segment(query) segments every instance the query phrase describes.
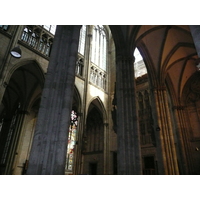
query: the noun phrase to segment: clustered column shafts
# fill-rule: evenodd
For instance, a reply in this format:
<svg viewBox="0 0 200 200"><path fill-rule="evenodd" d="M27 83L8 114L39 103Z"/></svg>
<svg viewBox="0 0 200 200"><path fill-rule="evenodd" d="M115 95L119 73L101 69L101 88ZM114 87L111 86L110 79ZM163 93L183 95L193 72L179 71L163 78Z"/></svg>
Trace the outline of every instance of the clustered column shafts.
<svg viewBox="0 0 200 200"><path fill-rule="evenodd" d="M117 66L116 74L117 80L116 84L117 104L117 124L118 150L117 155L118 153L118 175L137 175L142 174L141 167L141 159L140 138L138 126L136 103L136 88L134 80L133 57L125 56L118 56L117 59Z"/></svg>
<svg viewBox="0 0 200 200"><path fill-rule="evenodd" d="M158 125L160 130L157 131L157 136L159 139L159 148L157 148L158 154L160 156L162 151L162 164L160 163L159 167L163 166L163 169L159 168L159 174L164 174L168 175L179 174L177 159L174 136L173 134L172 127L169 110L167 99L166 90L163 86L154 90L155 99L157 116L158 120ZM161 162L161 161L159 158L160 162Z"/></svg>
<svg viewBox="0 0 200 200"><path fill-rule="evenodd" d="M193 174L193 166L189 163L193 163L192 158L190 155L191 149L191 145L187 138L189 138L189 133L187 130L187 126L186 128L187 122L185 116L185 110L184 106L174 106L174 111L177 123L177 128L178 134L177 132L178 138L178 140L180 148L180 154L182 166L182 173L185 175L189 174Z"/></svg>
<svg viewBox="0 0 200 200"><path fill-rule="evenodd" d="M30 156L29 165L27 174L31 175L32 174L56 174L60 175L64 174L65 164L66 160L67 142L70 117L72 106L74 86L75 76L75 70L78 48L80 30L80 26L57 26L54 42L51 55L47 74L42 96L34 138Z"/></svg>

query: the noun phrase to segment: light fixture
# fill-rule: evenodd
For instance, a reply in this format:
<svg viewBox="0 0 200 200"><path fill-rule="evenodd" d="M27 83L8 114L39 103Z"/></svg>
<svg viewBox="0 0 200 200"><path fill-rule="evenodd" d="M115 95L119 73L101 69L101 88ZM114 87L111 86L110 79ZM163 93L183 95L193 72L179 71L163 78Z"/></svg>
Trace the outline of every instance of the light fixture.
<svg viewBox="0 0 200 200"><path fill-rule="evenodd" d="M10 51L12 52L10 52L12 56L16 58L20 58L21 56L21 50L19 46L15 47Z"/></svg>

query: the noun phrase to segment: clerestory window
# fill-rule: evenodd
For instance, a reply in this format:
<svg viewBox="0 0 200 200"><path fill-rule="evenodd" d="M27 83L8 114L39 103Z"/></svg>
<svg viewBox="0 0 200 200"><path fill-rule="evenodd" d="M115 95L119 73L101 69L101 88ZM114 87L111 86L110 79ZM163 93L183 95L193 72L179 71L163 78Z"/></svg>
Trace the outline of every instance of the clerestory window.
<svg viewBox="0 0 200 200"><path fill-rule="evenodd" d="M92 49L92 54L91 61L96 65L102 69L106 71L106 49L107 51L106 44L106 35L104 27L101 25L96 25L95 27L94 25L93 32Z"/></svg>
<svg viewBox="0 0 200 200"><path fill-rule="evenodd" d="M82 55L84 55L85 44L86 34L86 25L83 25L80 31L79 43L78 52Z"/></svg>
<svg viewBox="0 0 200 200"><path fill-rule="evenodd" d="M55 35L56 27L56 25L43 25L44 28L52 34Z"/></svg>
<svg viewBox="0 0 200 200"><path fill-rule="evenodd" d="M145 64L141 55L138 49L136 48L135 47L134 55L135 59L134 68L135 74L135 78L141 77L142 76L146 74L147 74L147 70Z"/></svg>

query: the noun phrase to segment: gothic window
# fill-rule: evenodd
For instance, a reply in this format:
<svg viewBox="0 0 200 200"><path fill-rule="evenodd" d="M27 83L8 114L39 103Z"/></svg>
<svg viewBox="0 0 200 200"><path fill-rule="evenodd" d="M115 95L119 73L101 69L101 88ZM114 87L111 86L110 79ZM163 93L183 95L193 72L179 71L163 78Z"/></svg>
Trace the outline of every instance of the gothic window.
<svg viewBox="0 0 200 200"><path fill-rule="evenodd" d="M135 78L142 76L146 74L147 74L147 70L145 64L141 55L138 49L136 48L135 47L134 55L135 59L134 68L135 74Z"/></svg>
<svg viewBox="0 0 200 200"><path fill-rule="evenodd" d="M56 30L56 25L43 25L44 28L52 34L54 35Z"/></svg>
<svg viewBox="0 0 200 200"><path fill-rule="evenodd" d="M94 26L93 32L92 53L91 61L96 65L98 66L102 69L106 71L106 49L107 51L106 44L106 36L104 28L102 25L97 25L99 26Z"/></svg>
<svg viewBox="0 0 200 200"><path fill-rule="evenodd" d="M78 121L78 116L77 114L73 109L71 113L71 118L69 130L68 139L67 155L66 162L66 169L67 171L72 173L74 160L74 149L76 142L77 129Z"/></svg>
<svg viewBox="0 0 200 200"><path fill-rule="evenodd" d="M79 43L78 52L83 55L84 55L85 42L86 32L86 25L83 25L80 31Z"/></svg>

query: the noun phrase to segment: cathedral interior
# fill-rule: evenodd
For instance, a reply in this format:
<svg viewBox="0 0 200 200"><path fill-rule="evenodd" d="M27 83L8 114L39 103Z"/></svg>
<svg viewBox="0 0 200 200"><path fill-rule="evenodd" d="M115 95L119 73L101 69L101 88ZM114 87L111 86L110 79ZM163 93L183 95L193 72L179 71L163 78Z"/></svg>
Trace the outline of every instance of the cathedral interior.
<svg viewBox="0 0 200 200"><path fill-rule="evenodd" d="M7 175L200 175L200 26L196 25L40 25L0 25L0 175Z"/></svg>

